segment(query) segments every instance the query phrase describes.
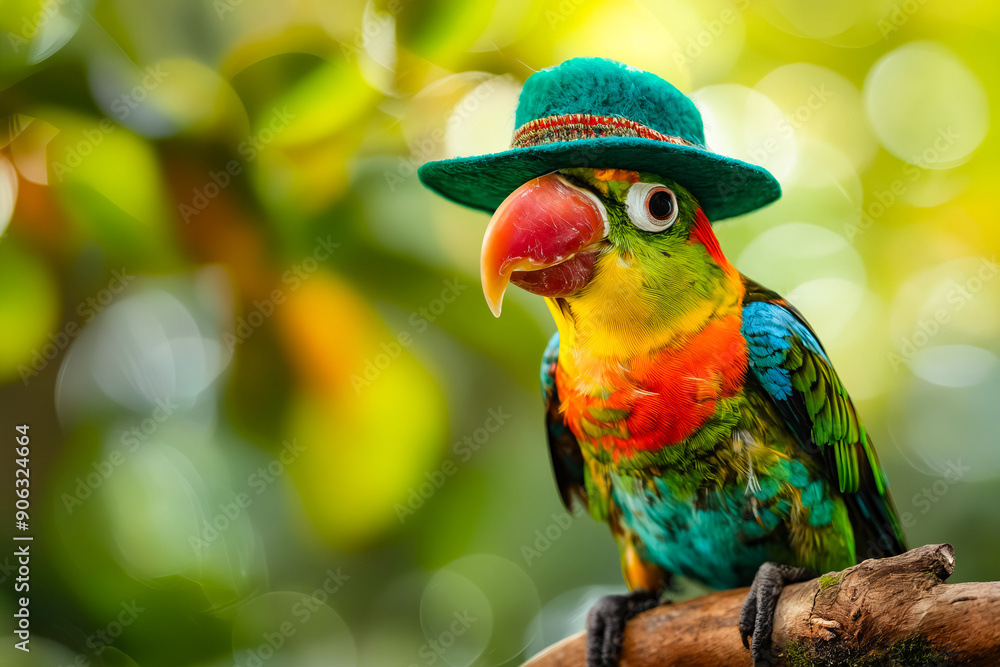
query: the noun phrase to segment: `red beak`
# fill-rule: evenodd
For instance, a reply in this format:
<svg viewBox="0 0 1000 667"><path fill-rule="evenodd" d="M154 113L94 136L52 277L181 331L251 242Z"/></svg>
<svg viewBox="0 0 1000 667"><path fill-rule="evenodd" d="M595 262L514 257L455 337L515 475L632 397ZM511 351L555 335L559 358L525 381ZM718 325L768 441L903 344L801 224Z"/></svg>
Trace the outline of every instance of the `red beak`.
<svg viewBox="0 0 1000 667"><path fill-rule="evenodd" d="M509 281L533 293L552 297L567 296L576 292L588 283L592 275L599 244L608 233L606 210L594 194L573 185L557 174L549 174L527 182L508 196L495 212L486 231L481 256L481 276L485 297L493 313L499 318L504 293Z"/></svg>

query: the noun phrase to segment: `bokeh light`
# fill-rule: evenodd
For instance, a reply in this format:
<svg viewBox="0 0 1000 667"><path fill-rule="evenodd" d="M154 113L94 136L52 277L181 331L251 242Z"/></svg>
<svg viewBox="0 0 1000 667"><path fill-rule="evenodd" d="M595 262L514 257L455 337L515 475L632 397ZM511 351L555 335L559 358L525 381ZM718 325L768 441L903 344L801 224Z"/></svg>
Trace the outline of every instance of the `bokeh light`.
<svg viewBox="0 0 1000 667"><path fill-rule="evenodd" d="M926 168L949 168L964 161L981 144L989 125L989 113L986 92L978 78L958 57L943 45L931 42L916 42L896 49L879 60L868 74L865 85L865 105L868 116L883 146L896 157Z"/></svg>

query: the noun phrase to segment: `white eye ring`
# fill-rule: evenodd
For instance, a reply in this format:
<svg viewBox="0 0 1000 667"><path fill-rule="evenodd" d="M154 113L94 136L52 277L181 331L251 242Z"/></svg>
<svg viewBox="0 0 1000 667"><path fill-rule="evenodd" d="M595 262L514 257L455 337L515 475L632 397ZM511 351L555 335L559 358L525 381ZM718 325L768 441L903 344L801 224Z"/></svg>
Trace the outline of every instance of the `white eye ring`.
<svg viewBox="0 0 1000 667"><path fill-rule="evenodd" d="M670 227L678 217L679 210L674 192L661 184L637 182L631 185L626 197L626 207L630 218L634 225L642 230L650 232L660 232ZM667 217L659 218L653 215L649 208L649 204L652 197L659 192L665 192L670 196L671 208Z"/></svg>

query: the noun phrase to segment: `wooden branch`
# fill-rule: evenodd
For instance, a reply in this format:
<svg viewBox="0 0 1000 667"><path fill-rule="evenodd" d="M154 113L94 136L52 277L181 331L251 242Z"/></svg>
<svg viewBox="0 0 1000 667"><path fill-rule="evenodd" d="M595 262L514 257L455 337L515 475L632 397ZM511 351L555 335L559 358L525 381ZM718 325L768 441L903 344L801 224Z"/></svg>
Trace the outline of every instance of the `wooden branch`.
<svg viewBox="0 0 1000 667"><path fill-rule="evenodd" d="M793 667L854 664L875 666L978 665L993 667L1000 665L1000 582L949 584L942 583L954 571L955 559L951 544L924 546L891 558L867 560L849 569L785 588L778 602L773 635L774 648L781 656L777 665ZM711 594L681 603L662 606L636 617L628 623L621 667L749 667L751 657L740 641L737 623L747 588ZM582 632L553 645L527 662L523 667L585 667L586 642Z"/></svg>

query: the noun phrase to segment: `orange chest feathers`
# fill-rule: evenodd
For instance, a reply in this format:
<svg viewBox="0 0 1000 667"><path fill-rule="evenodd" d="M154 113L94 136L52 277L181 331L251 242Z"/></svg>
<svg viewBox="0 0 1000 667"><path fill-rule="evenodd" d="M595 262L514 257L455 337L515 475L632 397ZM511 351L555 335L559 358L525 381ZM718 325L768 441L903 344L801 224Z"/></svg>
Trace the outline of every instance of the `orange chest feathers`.
<svg viewBox="0 0 1000 667"><path fill-rule="evenodd" d="M740 331L741 319L735 314L711 322L700 331L674 346L669 346L629 359L607 358L577 361L574 365L578 370L574 377L560 363L556 371L556 382L566 422L579 440L609 451L617 458L639 452L653 452L665 447L682 443L715 413L719 400L734 396L742 389L746 373L748 356L746 343Z"/></svg>

